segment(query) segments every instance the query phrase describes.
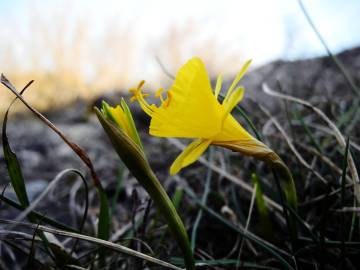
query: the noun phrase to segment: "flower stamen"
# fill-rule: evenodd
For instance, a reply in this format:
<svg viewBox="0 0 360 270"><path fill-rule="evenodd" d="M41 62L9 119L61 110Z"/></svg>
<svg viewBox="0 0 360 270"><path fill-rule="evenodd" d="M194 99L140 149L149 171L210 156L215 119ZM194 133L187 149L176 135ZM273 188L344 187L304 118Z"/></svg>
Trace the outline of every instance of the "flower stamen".
<svg viewBox="0 0 360 270"><path fill-rule="evenodd" d="M143 79L138 85L137 88L133 88L129 89L129 92L133 94L133 95L130 100L131 102L138 101L140 105L144 112L150 116L152 116L152 115L154 111L154 104L151 105L143 98L149 96L149 94L147 93L143 93L141 89L145 82Z"/></svg>
<svg viewBox="0 0 360 270"><path fill-rule="evenodd" d="M159 88L155 93L155 97L160 99L162 104L164 103L164 98L163 100L162 92L165 90L163 88Z"/></svg>
<svg viewBox="0 0 360 270"><path fill-rule="evenodd" d="M161 101L161 105L165 107L165 108L169 106L170 102L172 99L172 94L170 90L166 92L166 99L164 99L162 93L164 90L165 89L162 88L158 89L155 93L155 97L160 99Z"/></svg>
<svg viewBox="0 0 360 270"><path fill-rule="evenodd" d="M163 107L168 107L171 101L173 96L171 91L167 91L167 97L163 104L165 106Z"/></svg>

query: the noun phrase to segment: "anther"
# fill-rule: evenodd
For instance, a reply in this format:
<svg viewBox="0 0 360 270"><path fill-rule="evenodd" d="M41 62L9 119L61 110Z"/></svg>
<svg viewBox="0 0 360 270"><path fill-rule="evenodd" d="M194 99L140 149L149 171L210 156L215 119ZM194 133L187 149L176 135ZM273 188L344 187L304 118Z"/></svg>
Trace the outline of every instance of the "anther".
<svg viewBox="0 0 360 270"><path fill-rule="evenodd" d="M171 91L167 91L167 97L165 101L164 102L164 106L167 107L168 107L171 101L173 96Z"/></svg>
<svg viewBox="0 0 360 270"><path fill-rule="evenodd" d="M162 103L164 103L164 99L163 98L162 93L164 89L163 88L159 88L155 93L155 97L160 99Z"/></svg>

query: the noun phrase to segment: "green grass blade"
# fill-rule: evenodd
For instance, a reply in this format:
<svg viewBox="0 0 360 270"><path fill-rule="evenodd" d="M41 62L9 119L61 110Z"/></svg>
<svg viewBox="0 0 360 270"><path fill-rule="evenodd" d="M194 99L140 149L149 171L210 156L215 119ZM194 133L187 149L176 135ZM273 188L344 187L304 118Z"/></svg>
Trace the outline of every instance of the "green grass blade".
<svg viewBox="0 0 360 270"><path fill-rule="evenodd" d="M330 247L341 248L342 243L343 244L347 247L352 248L360 248L360 242L358 241L347 241L343 243L341 241L331 240L324 239L324 243L327 247L328 248ZM299 241L302 243L309 244L313 244L313 239L305 237L299 237Z"/></svg>
<svg viewBox="0 0 360 270"><path fill-rule="evenodd" d="M263 228L264 233L266 237L270 237L271 236L272 228L272 224L270 218L269 211L266 205L265 201L263 197L263 192L260 185L260 181L258 177L254 172L251 176L251 181L252 179L253 184L257 186L255 197L256 201L256 205L259 213L260 219L260 227Z"/></svg>
<svg viewBox="0 0 360 270"><path fill-rule="evenodd" d="M10 179L12 185L18 200L23 209L27 208L30 205L26 190L25 183L22 172L21 167L16 155L12 150L9 143L6 130L7 126L8 114L12 106L17 99L16 97L11 103L8 108L5 114L3 122L2 131L2 138L4 157L8 171ZM46 237L43 233L39 233L40 237L43 241L44 246L50 257L56 261L49 245L49 243ZM23 89L19 94L21 98L21 94L31 85L32 81L30 81ZM34 218L29 214L28 218L31 222L35 222Z"/></svg>
<svg viewBox="0 0 360 270"><path fill-rule="evenodd" d="M65 224L55 220L47 217L35 211L31 211L29 215L30 216L34 217L36 220L40 220L41 219L43 223L50 225L56 228L72 232L74 232L78 233L80 231L79 230L69 226ZM5 197L4 195L0 194L0 200L9 205L19 210L25 210L25 208L19 204L20 203L14 201L9 198Z"/></svg>
<svg viewBox="0 0 360 270"><path fill-rule="evenodd" d="M316 140L314 136L306 123L303 118L297 111L293 111L293 115L296 119L300 121L300 123L304 130L307 136L312 144L317 150L320 154L321 153L323 152L320 145Z"/></svg>
<svg viewBox="0 0 360 270"><path fill-rule="evenodd" d="M345 151L342 164L341 188L341 207L345 207L345 193L346 177L348 162L349 142L349 138L348 136L346 143ZM342 241L341 250L342 265L344 265L344 261L346 257L346 248L344 244L346 240L347 229L344 223L345 219L345 213L342 213L341 224L341 243Z"/></svg>
<svg viewBox="0 0 360 270"><path fill-rule="evenodd" d="M291 255L274 246L270 245L261 239L249 233L245 234L239 227L229 221L225 219L219 214L212 209L207 206L202 204L202 203L196 196L192 190L187 186L184 190L186 193L188 195L201 207L209 214L217 219L229 228L239 233L240 235L254 243L266 252L273 256L277 261L283 265L284 269L290 269L295 270L280 254L286 255L290 260Z"/></svg>
<svg viewBox="0 0 360 270"><path fill-rule="evenodd" d="M179 187L177 187L171 199L172 202L176 210L178 210L180 206L183 196L184 193L183 188ZM168 231L169 230L164 230L162 234L158 238L156 252L159 249L161 244L167 235ZM158 209L156 212L155 218L154 216L152 225L154 228L157 224L161 216L161 213Z"/></svg>
<svg viewBox="0 0 360 270"><path fill-rule="evenodd" d="M107 196L102 186L99 186L95 188L97 190L100 202L100 207L98 225L98 230L97 234L98 238L103 240L107 240L109 239L110 231L110 222L111 224L110 210ZM105 256L106 256L104 248L100 248L99 251L99 257L100 265L104 267L105 261Z"/></svg>
<svg viewBox="0 0 360 270"><path fill-rule="evenodd" d="M11 183L19 201L21 205L25 208L29 205L29 200L27 194L24 180L19 162L16 155L12 150L10 146L6 132L7 122L9 109L5 115L3 122L2 133L2 138L4 157L8 171Z"/></svg>
<svg viewBox="0 0 360 270"><path fill-rule="evenodd" d="M278 162L275 164L270 164L273 170L273 174L275 179L280 197L280 202L281 202L288 229L292 240L292 246L296 245L295 244L298 232L297 231L296 220L287 214L287 207L285 203L285 199L287 200L289 207L292 207L297 212L297 198L296 189L292 175L291 171L288 168L283 162ZM240 113L240 114L245 120L247 124L248 124L258 140L262 142L262 138L260 134L256 129L254 125L250 119L247 115L244 109L239 105L237 105L234 110ZM280 174L283 181L281 186L278 174ZM220 100L222 100L224 96L220 96ZM283 189L285 194L283 196Z"/></svg>
<svg viewBox="0 0 360 270"><path fill-rule="evenodd" d="M203 209L201 208L200 208L195 220L192 231L191 238L191 248L194 252L196 244L197 232L203 213ZM210 191L211 180L212 176L212 169L208 168L205 182L203 195L201 201L205 206L207 202L207 198ZM213 151L211 147L210 150L209 155L209 159L210 165L213 161Z"/></svg>
<svg viewBox="0 0 360 270"><path fill-rule="evenodd" d="M27 195L24 178L23 177L21 167L16 155L12 150L10 146L6 131L8 116L8 114L12 106L17 99L23 100L22 95L27 88L31 85L33 81L31 81L22 89L20 93L17 93L16 90L6 78L2 74L1 79L2 83L14 89L17 96L10 104L5 114L2 129L2 137L4 156L13 188L20 204L16 205L22 210L24 210L23 214L26 215L30 222L36 223L37 222L42 222L44 218L42 215L34 215L30 208L27 214L27 209L31 206ZM58 267L69 261L73 263L77 263L76 259L69 254L64 250L58 250L58 246L51 243L43 232L38 232L38 234L41 239L47 253L55 262ZM88 204L88 200L86 200L86 205L83 218L81 224L81 231L87 215ZM79 172L75 172L80 175L86 187L86 194L87 192L87 188L85 180ZM53 222L51 219L47 219L51 223L59 225L57 222ZM5 197L2 194L2 199L6 201ZM13 205L18 203L14 203Z"/></svg>
<svg viewBox="0 0 360 270"><path fill-rule="evenodd" d="M110 232L109 219L110 215L109 206L106 195L104 191L100 180L95 171L91 160L86 152L78 145L70 140L53 124L43 115L34 108L22 97L22 93L32 82L31 80L20 93L17 90L9 80L1 73L1 83L6 87L40 120L56 133L73 151L83 162L87 167L90 171L93 183L98 192L100 203L100 214L98 226L98 233L103 237L108 237ZM106 227L108 231L106 233Z"/></svg>
<svg viewBox="0 0 360 270"><path fill-rule="evenodd" d="M351 241L353 237L354 232L357 219L359 222L359 218L357 216L356 212L353 212L351 221L350 226L349 234L348 239L348 241ZM357 201L356 196L354 196L353 203L353 207L356 208L357 206Z"/></svg>
<svg viewBox="0 0 360 270"><path fill-rule="evenodd" d="M138 133L135 122L133 118L130 110L127 104L123 98L121 100L121 105L127 117L130 121L129 122L132 133L132 136L137 144L139 145L142 150L144 149Z"/></svg>
<svg viewBox="0 0 360 270"><path fill-rule="evenodd" d="M171 199L174 206L176 210L178 210L181 203L183 197L183 193L184 193L182 188L176 188L176 190L174 194Z"/></svg>
<svg viewBox="0 0 360 270"><path fill-rule="evenodd" d="M344 208L345 204L345 194L346 178L346 174L348 165L348 161L349 143L349 136L346 141L346 143L344 155L342 163L342 168L341 185L341 204Z"/></svg>
<svg viewBox="0 0 360 270"><path fill-rule="evenodd" d="M117 182L115 190L115 193L113 199L112 198L111 214L113 214L115 210L118 198L119 198L120 193L123 188L124 182L123 184L124 176L124 165L122 164L120 164L118 168L117 178Z"/></svg>
<svg viewBox="0 0 360 270"><path fill-rule="evenodd" d="M298 0L299 5L306 19L316 35L322 44L330 58L331 58L349 85L357 96L360 97L360 90L358 86L356 85L354 80L348 71L339 59L333 54L319 30L318 30L304 5L302 0Z"/></svg>
<svg viewBox="0 0 360 270"><path fill-rule="evenodd" d="M303 219L299 216L297 212L296 212L291 208L289 207L288 209L290 214L296 219L299 224L303 227L305 231L307 231L310 236L315 244L318 244L319 242L319 240L317 236L307 225Z"/></svg>
<svg viewBox="0 0 360 270"><path fill-rule="evenodd" d="M238 264L242 266L238 269L254 269L273 270L277 270L280 268L269 267L271 266L260 265L256 263L250 262L240 261L233 259L214 259L212 260L196 260L196 264L200 269L203 267L210 266L208 267L214 266L212 267L220 266L218 267L225 266L232 266L232 265L236 266ZM176 265L182 265L182 259L180 258L174 258L170 261Z"/></svg>

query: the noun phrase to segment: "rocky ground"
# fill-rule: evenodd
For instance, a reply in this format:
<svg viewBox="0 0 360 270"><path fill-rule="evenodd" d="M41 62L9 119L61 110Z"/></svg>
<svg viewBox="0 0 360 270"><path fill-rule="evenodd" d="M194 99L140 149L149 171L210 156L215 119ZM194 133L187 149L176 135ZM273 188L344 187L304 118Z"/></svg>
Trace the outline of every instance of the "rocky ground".
<svg viewBox="0 0 360 270"><path fill-rule="evenodd" d="M258 114L257 108L251 100L255 100L270 109L276 117L284 107L283 102L263 94L261 84L266 83L275 90L279 92L279 82L281 86L281 91L304 99L323 108L330 117L338 118L354 99L355 94L332 60L327 57L320 58L291 62L277 61L249 72L244 78L242 82L246 89L246 97L242 103L257 124L260 130L266 121L260 119L265 117ZM7 132L10 142L21 163L30 198L35 198L60 171L69 168L77 168L87 174L86 168L66 144L56 134L37 119L30 112L27 114L10 117ZM110 144L97 119L91 111L92 105L79 101L59 111L44 113L48 118L71 139L87 151L110 197L114 192L118 175L120 161ZM166 184L169 179L168 168L174 158L180 151L168 142L147 135L147 119L137 106L133 108L149 159L160 179ZM338 59L343 63L356 84L360 85L360 48L356 48L337 55ZM125 173L127 181L121 198L125 203L130 198L133 187L137 185L135 179ZM2 150L0 156L0 189L4 189L9 182ZM104 98L111 103L115 103L121 98L119 92L94 100L93 104L99 104L100 99ZM0 205L6 211L0 211L0 219L12 216L8 207ZM62 203L56 202L53 206L63 214L67 211ZM53 213L46 201L42 205L44 210ZM6 195L13 197L11 188L7 188ZM122 211L126 217L126 205ZM65 183L72 188L73 182ZM357 141L360 137L356 137L352 140ZM333 106L334 101L338 106Z"/></svg>

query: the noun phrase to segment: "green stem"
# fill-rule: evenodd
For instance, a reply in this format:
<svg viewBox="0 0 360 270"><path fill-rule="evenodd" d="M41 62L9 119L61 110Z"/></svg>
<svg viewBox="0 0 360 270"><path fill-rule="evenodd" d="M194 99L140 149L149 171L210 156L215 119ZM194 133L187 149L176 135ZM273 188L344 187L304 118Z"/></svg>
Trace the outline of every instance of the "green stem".
<svg viewBox="0 0 360 270"><path fill-rule="evenodd" d="M289 169L283 161L278 156L278 159L267 162L269 166L273 168L277 177L278 177L280 181L279 186L280 184L280 193L284 192L287 205L286 206L287 208L291 208L290 215L286 215L286 217L290 231L290 236L293 243L296 243L298 238L298 233L297 222L295 218L291 213L291 212L298 213L297 204L298 204L297 200L296 187L291 173ZM283 209L284 213L286 213L288 209ZM282 194L279 195L282 197Z"/></svg>
<svg viewBox="0 0 360 270"><path fill-rule="evenodd" d="M188 236L186 229L171 200L155 175L152 173L147 184L143 185L153 200L155 204L165 219L168 225L171 232L175 238L183 252L185 261L186 269L191 270L195 269L195 263Z"/></svg>
<svg viewBox="0 0 360 270"><path fill-rule="evenodd" d="M282 197L282 189L285 194L286 204L281 204L285 207L290 207L296 214L297 210L297 200L296 189L293 178L291 172L285 164L277 154L271 149L263 143L259 141L254 138L249 139L244 139L237 141L217 141L212 143L212 144L223 147L242 154L247 156L251 156L257 159L261 160L265 162L272 168L276 171L276 176L280 179L279 188L281 199ZM294 244L298 237L298 233L296 219L292 214L287 217L287 209L283 209L285 217L287 221L290 231L290 236Z"/></svg>
<svg viewBox="0 0 360 270"><path fill-rule="evenodd" d="M95 111L104 129L112 142L114 148L126 166L133 175L145 189L165 219L169 227L171 233L172 233L183 253L185 264L187 270L195 270L195 263L188 236L184 225L171 200L152 170L146 158L144 153L138 145L128 136L103 116L99 110L95 109Z"/></svg>
<svg viewBox="0 0 360 270"><path fill-rule="evenodd" d="M282 177L282 183L285 193L286 198L289 205L293 210L297 211L297 200L296 189L294 181L291 173L289 169L282 160L279 160L269 165L276 169L279 174L280 177Z"/></svg>

